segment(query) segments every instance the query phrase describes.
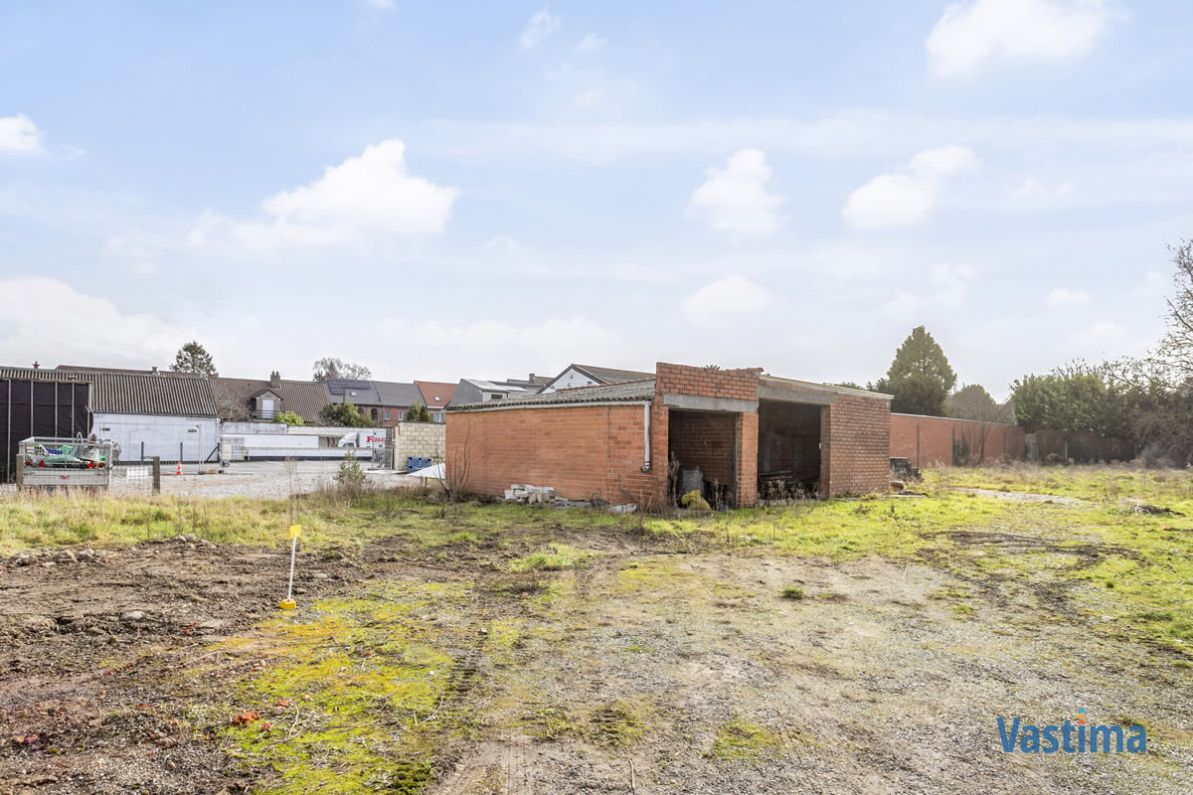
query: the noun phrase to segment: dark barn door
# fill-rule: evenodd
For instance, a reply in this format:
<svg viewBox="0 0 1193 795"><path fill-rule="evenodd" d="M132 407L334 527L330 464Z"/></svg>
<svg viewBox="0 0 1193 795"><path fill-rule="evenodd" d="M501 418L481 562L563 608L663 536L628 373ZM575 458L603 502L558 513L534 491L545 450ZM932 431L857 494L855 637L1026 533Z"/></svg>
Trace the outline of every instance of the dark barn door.
<svg viewBox="0 0 1193 795"><path fill-rule="evenodd" d="M71 383L22 379L0 379L0 447L3 451L3 459L0 463L0 482L12 482L15 478L15 457L19 442L31 436L70 437L90 433L89 402L89 384L70 382Z"/></svg>

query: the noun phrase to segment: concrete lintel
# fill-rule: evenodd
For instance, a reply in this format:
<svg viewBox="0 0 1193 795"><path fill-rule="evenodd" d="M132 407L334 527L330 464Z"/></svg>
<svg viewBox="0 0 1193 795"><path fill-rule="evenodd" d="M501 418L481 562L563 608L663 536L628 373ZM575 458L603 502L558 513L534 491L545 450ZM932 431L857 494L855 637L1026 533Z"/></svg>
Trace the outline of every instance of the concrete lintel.
<svg viewBox="0 0 1193 795"><path fill-rule="evenodd" d="M684 410L710 411L734 413L752 413L757 411L758 401L724 398L713 398L683 394L663 394L663 404L669 407Z"/></svg>
<svg viewBox="0 0 1193 795"><path fill-rule="evenodd" d="M837 394L815 390L803 390L791 387L779 387L760 385L758 391L760 399L793 403L820 405L832 405L835 401Z"/></svg>

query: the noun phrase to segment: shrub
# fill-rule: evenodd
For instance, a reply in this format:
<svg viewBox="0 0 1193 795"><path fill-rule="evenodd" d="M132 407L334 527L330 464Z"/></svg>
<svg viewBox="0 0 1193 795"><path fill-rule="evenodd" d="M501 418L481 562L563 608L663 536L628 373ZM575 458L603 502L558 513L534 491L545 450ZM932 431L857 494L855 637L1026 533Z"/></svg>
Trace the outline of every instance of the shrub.
<svg viewBox="0 0 1193 795"><path fill-rule="evenodd" d="M344 460L341 464L335 478L338 490L346 496L357 496L363 491L365 482L365 474L355 455L349 452L345 454Z"/></svg>

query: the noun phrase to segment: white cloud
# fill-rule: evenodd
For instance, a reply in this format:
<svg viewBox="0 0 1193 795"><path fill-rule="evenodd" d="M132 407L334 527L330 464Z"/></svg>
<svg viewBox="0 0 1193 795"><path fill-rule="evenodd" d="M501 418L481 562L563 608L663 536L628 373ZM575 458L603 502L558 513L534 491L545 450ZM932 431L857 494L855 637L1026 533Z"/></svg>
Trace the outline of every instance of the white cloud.
<svg viewBox="0 0 1193 795"><path fill-rule="evenodd" d="M1170 277L1158 271L1153 270L1146 273L1142 281L1132 289L1132 295L1137 298L1146 299L1154 299L1162 297L1169 284Z"/></svg>
<svg viewBox="0 0 1193 795"><path fill-rule="evenodd" d="M914 318L921 309L922 303L918 297L909 291L896 289L891 298L880 307L880 312L887 317L895 320L906 321Z"/></svg>
<svg viewBox="0 0 1193 795"><path fill-rule="evenodd" d="M737 151L729 159L724 168L712 167L706 171L707 179L692 195L689 204L690 210L703 217L713 229L739 235L764 235L776 231L781 223L778 212L784 200L768 192L767 187L772 177L764 152L758 149L749 148Z"/></svg>
<svg viewBox="0 0 1193 795"><path fill-rule="evenodd" d="M43 151L41 142L40 133L33 121L23 114L0 118L0 154L36 154Z"/></svg>
<svg viewBox="0 0 1193 795"><path fill-rule="evenodd" d="M760 311L770 302L770 296L763 288L744 277L735 275L716 280L687 297L683 303L683 312L692 321L701 321L718 320L724 317Z"/></svg>
<svg viewBox="0 0 1193 795"><path fill-rule="evenodd" d="M1089 346L1112 340L1120 340L1126 334L1123 326L1115 322L1102 320L1097 322L1090 326L1075 330L1069 337L1070 343L1081 346Z"/></svg>
<svg viewBox="0 0 1193 795"><path fill-rule="evenodd" d="M884 174L876 177L851 193L842 212L846 220L857 228L869 230L903 226L915 223L927 215L933 206L934 200L932 187L928 184L904 175Z"/></svg>
<svg viewBox="0 0 1193 795"><path fill-rule="evenodd" d="M930 268L925 290L921 295L906 289L895 288L890 299L880 306L880 312L887 317L901 321L922 321L925 312L935 309L955 310L963 304L968 291L968 284L977 277L977 271L972 266L941 263Z"/></svg>
<svg viewBox="0 0 1193 795"><path fill-rule="evenodd" d="M8 329L0 339L0 361L30 365L35 359L46 365L67 363L143 367L167 364L181 344L194 336L189 330L150 313L125 313L109 300L80 293L63 280L50 278L0 280L0 294L6 298L0 302L0 329ZM72 319L68 321L48 321L43 313L27 311L30 306L53 306L53 317Z"/></svg>
<svg viewBox="0 0 1193 795"><path fill-rule="evenodd" d="M978 162L976 155L965 146L946 146L922 151L913 156L908 166L909 174L881 174L852 192L842 210L843 218L856 228L870 230L899 227L916 223L928 215L936 203L941 180L972 167Z"/></svg>
<svg viewBox="0 0 1193 795"><path fill-rule="evenodd" d="M1083 290L1063 287L1059 287L1050 291L1047 297L1047 303L1051 306L1058 307L1082 305L1088 302L1089 296L1087 292Z"/></svg>
<svg viewBox="0 0 1193 795"><path fill-rule="evenodd" d="M1104 0L975 0L967 3L955 3L948 6L925 41L931 70L937 75L951 77L973 74L988 61L1018 62L1036 60L1064 60L1087 54L1109 28L1113 16Z"/></svg>
<svg viewBox="0 0 1193 795"><path fill-rule="evenodd" d="M576 53L584 53L593 52L601 49L607 44L607 40L599 34L590 32L580 39L575 48Z"/></svg>
<svg viewBox="0 0 1193 795"><path fill-rule="evenodd" d="M929 283L933 290L933 297L937 303L950 307L958 307L963 301L967 291L967 284L977 276L976 270L972 266L964 265L957 266L945 263L932 266Z"/></svg>
<svg viewBox="0 0 1193 795"><path fill-rule="evenodd" d="M589 88L576 95L572 101L572 108L583 113L608 115L621 113L629 107L638 103L643 94L641 87L635 82L627 80L619 83L604 83Z"/></svg>
<svg viewBox="0 0 1193 795"><path fill-rule="evenodd" d="M393 10L396 6L396 0L364 0L367 4L375 8L383 10Z"/></svg>
<svg viewBox="0 0 1193 795"><path fill-rule="evenodd" d="M544 7L533 14L528 21L520 36L520 43L523 49L533 49L556 32L560 28L561 18L551 13L548 8Z"/></svg>
<svg viewBox="0 0 1193 795"><path fill-rule="evenodd" d="M917 176L930 179L948 177L975 166L978 161L976 155L968 147L952 145L922 151L914 155L909 165L911 172Z"/></svg>
<svg viewBox="0 0 1193 795"><path fill-rule="evenodd" d="M1045 203L1063 200L1073 194L1073 184L1069 181L1055 184L1049 184L1033 178L1026 178L1009 192L1011 197L1018 201L1028 203Z"/></svg>
<svg viewBox="0 0 1193 795"><path fill-rule="evenodd" d="M409 236L432 235L441 232L449 219L457 191L408 174L405 163L405 145L401 140L391 139L366 147L360 156L349 158L339 165L328 167L322 177L304 186L269 197L263 203L266 220L232 221L216 214L206 214L192 229L188 239L194 245L201 245L226 233L236 242L257 249L268 249L287 244L309 245L358 243L371 236Z"/></svg>

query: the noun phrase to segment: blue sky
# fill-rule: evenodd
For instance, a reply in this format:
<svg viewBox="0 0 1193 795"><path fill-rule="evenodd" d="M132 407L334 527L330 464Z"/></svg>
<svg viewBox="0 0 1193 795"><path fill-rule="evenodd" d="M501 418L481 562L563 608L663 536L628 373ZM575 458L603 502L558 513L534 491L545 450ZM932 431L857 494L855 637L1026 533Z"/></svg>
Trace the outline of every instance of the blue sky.
<svg viewBox="0 0 1193 795"><path fill-rule="evenodd" d="M332 0L307 3L48 3L0 5L0 363L164 365L190 337L205 342L227 375L306 377L315 357L334 355L367 363L378 377L399 380L555 372L571 361L648 368L657 360L757 367L800 378L867 381L880 375L911 326L925 323L943 345L964 383L982 383L1001 398L1012 378L1071 360L1144 352L1158 338L1171 271L1165 246L1193 234L1193 63L1181 38L1193 22L1189 3L1028 0L883 3L432 3Z"/></svg>

